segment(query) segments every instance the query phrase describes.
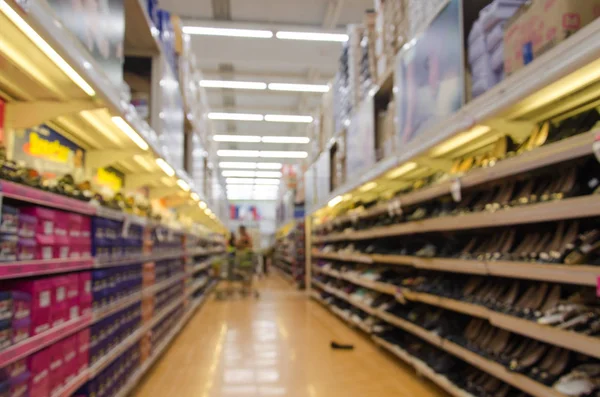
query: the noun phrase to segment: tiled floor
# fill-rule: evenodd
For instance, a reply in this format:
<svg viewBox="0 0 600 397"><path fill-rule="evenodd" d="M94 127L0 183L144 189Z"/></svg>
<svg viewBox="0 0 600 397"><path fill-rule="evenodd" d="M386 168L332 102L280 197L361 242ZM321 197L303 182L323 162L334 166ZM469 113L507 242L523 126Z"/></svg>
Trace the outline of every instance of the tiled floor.
<svg viewBox="0 0 600 397"><path fill-rule="evenodd" d="M260 283L261 297L258 301L251 298L224 301L210 300L191 321L133 395L137 397L323 397L421 397L447 396L446 394L415 375L414 371L381 351L364 337L352 330L318 304L308 299L305 295L290 288L287 283L276 275ZM355 351L333 351L328 347L331 340L355 344Z"/></svg>

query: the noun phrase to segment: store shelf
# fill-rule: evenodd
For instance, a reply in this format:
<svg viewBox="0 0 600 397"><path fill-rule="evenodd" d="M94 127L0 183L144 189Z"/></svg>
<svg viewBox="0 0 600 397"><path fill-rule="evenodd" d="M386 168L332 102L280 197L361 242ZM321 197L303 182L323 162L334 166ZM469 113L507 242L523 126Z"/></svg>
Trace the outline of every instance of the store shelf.
<svg viewBox="0 0 600 397"><path fill-rule="evenodd" d="M70 397L81 387L89 380L89 375L88 371L83 371L65 385L59 390L51 395L51 397Z"/></svg>
<svg viewBox="0 0 600 397"><path fill-rule="evenodd" d="M154 295L161 291L170 287L178 283L183 281L186 276L183 274L178 274L180 275L173 276L167 279L157 283L149 287L144 288L142 292L143 296Z"/></svg>
<svg viewBox="0 0 600 397"><path fill-rule="evenodd" d="M368 305L357 301L351 298L351 296L344 292L340 290L326 285L315 280L311 282L316 285L320 288L326 292L339 298L349 303L359 309L365 312L365 313L373 315L375 313L375 309Z"/></svg>
<svg viewBox="0 0 600 397"><path fill-rule="evenodd" d="M429 258L413 257L413 266L420 269L440 271L469 274L486 275L488 274L487 267L487 263L483 261L473 260L466 260L447 258Z"/></svg>
<svg viewBox="0 0 600 397"><path fill-rule="evenodd" d="M208 260L191 267L191 268L187 273L188 275L192 275L197 273L211 268L213 259L209 259L211 260Z"/></svg>
<svg viewBox="0 0 600 397"><path fill-rule="evenodd" d="M311 297L320 303L341 319L352 327L356 327L368 334L372 334L372 329L368 325L363 322L355 321L350 318L340 309L332 305L329 305L326 301L321 298L319 294L315 293L311 293Z"/></svg>
<svg viewBox="0 0 600 397"><path fill-rule="evenodd" d="M209 279L207 278L199 282L196 282L189 287L185 292L185 296L188 297L194 294L195 292L204 287L209 283Z"/></svg>
<svg viewBox="0 0 600 397"><path fill-rule="evenodd" d="M97 268L115 267L159 261L179 258L183 258L187 254L183 251L179 251L178 251L145 255L142 255L115 260L96 260L94 267Z"/></svg>
<svg viewBox="0 0 600 397"><path fill-rule="evenodd" d="M125 28L125 54L129 56L145 56L149 57L158 55L161 51L161 45L158 39L160 33L153 23L150 19L146 10L146 6L142 0L127 0L124 2L126 19Z"/></svg>
<svg viewBox="0 0 600 397"><path fill-rule="evenodd" d="M558 201L528 205L491 212L487 211L454 216L447 216L403 223L391 226L377 227L362 231L350 231L312 239L314 244L331 242L346 241L356 241L430 232L450 231L503 226L582 218L600 215L600 201L596 195L591 195Z"/></svg>
<svg viewBox="0 0 600 397"><path fill-rule="evenodd" d="M596 287L598 277L600 277L600 267L592 265L577 265L541 264L526 262L496 261L486 262L487 274L493 276L519 278L544 281L592 286Z"/></svg>
<svg viewBox="0 0 600 397"><path fill-rule="evenodd" d="M86 202L49 192L39 189L4 180L0 180L0 188L1 192L4 197L63 210L89 215L94 215L96 212L96 208Z"/></svg>
<svg viewBox="0 0 600 397"><path fill-rule="evenodd" d="M170 344L176 337L195 313L205 302L212 286L208 288L210 289L200 298L191 304L190 309L186 312L181 320L165 338L163 342L156 348L154 352L133 375L122 389L117 393L115 397L127 397L137 385L145 374L151 369L154 364L168 348Z"/></svg>
<svg viewBox="0 0 600 397"><path fill-rule="evenodd" d="M91 316L83 316L76 319L66 322L60 326L54 327L43 333L30 337L19 343L0 351L0 369L14 362L30 355L67 337L87 327L91 324Z"/></svg>
<svg viewBox="0 0 600 397"><path fill-rule="evenodd" d="M87 259L58 259L44 260L20 261L0 264L0 279L7 279L45 275L55 274L81 270L87 270L92 268L94 261L91 257Z"/></svg>
<svg viewBox="0 0 600 397"><path fill-rule="evenodd" d="M593 154L592 145L600 129L594 130L556 142L499 162L494 167L474 169L459 177L462 190L489 182L516 175L547 166ZM385 214L393 202L400 202L404 208L443 196L451 194L453 184L456 177L435 184L416 191L404 194L387 202L381 203L370 209L357 214L348 214L338 217L333 220L318 226L315 230L324 230L332 226L336 223L347 223L354 219L366 219Z"/></svg>
<svg viewBox="0 0 600 397"><path fill-rule="evenodd" d="M155 315L149 323L141 326L137 331L130 335L113 348L93 364L88 370L90 379L95 378L116 359L141 339L143 335L152 330L155 325L161 321L177 307L183 303L183 296L168 305Z"/></svg>
<svg viewBox="0 0 600 397"><path fill-rule="evenodd" d="M141 302L143 296L142 292L138 292L130 295L126 297L122 298L117 301L113 303L100 308L93 311L92 319L92 323L96 323L102 319L107 317L124 309L136 303Z"/></svg>
<svg viewBox="0 0 600 397"><path fill-rule="evenodd" d="M406 363L414 367L418 374L427 378L432 381L452 396L455 397L476 397L455 385L444 376L435 372L425 363L410 354L404 350L374 335L372 338L374 342L382 347Z"/></svg>
<svg viewBox="0 0 600 397"><path fill-rule="evenodd" d="M341 272L335 270L316 267L312 267L316 273L321 273L338 279L347 281L357 285L377 291L385 294L394 295L397 291L397 287L393 285L380 282L374 281L359 277L348 276Z"/></svg>
<svg viewBox="0 0 600 397"><path fill-rule="evenodd" d="M367 255L365 255L358 253L326 253L313 250L311 255L315 258L334 260L339 261L360 263L369 264L373 264L373 259Z"/></svg>
<svg viewBox="0 0 600 397"><path fill-rule="evenodd" d="M414 266L415 258L414 256L396 255L391 255L371 254L370 257L374 263L383 264L395 265L402 266Z"/></svg>

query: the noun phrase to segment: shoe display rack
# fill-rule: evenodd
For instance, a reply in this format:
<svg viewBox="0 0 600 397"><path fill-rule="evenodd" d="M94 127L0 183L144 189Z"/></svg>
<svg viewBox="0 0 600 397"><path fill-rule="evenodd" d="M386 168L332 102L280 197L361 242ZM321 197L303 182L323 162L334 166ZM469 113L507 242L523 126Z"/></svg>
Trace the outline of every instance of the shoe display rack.
<svg viewBox="0 0 600 397"><path fill-rule="evenodd" d="M274 266L279 269L284 277L295 284L301 289L305 289L305 263L306 259L305 252L305 224L304 220L299 220L285 227L281 234L276 240L276 244L274 254Z"/></svg>
<svg viewBox="0 0 600 397"><path fill-rule="evenodd" d="M350 325L369 334L372 340L454 396L591 396L600 392L600 314L597 288L600 277L600 165L597 148L600 131L597 87L592 83L587 101L580 101L579 92L558 112L555 103L541 110L517 95L522 79L544 64L549 65L552 54L543 57L501 83L510 96L502 104L492 101L501 89L484 94L460 113L471 112L486 104L486 111L469 123L497 125L498 120L488 120L486 115L502 113L506 124L518 128L505 109L518 113L526 101L530 106L526 132L491 135L482 140L480 135L467 133L450 138L452 149L441 150L445 138L438 138L439 147L425 150L390 166L392 176L371 173L371 179L360 179L361 188L341 194L313 214L310 295ZM567 40L563 47L576 46L600 27L597 20L588 30ZM530 101L549 91L540 86L526 93ZM459 114L445 121L449 132ZM555 69L557 75L567 71Z"/></svg>

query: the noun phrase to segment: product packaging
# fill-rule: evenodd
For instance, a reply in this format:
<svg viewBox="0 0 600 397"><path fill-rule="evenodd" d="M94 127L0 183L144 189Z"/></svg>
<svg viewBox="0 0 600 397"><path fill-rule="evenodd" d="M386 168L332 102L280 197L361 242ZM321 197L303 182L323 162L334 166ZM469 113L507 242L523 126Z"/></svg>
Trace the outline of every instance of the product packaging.
<svg viewBox="0 0 600 397"><path fill-rule="evenodd" d="M23 292L31 296L31 312L30 316L31 320L30 333L33 336L37 335L50 329L52 318L51 308L53 288L53 283L52 279L36 279L34 280L23 280L15 282L12 286L14 290Z"/></svg>

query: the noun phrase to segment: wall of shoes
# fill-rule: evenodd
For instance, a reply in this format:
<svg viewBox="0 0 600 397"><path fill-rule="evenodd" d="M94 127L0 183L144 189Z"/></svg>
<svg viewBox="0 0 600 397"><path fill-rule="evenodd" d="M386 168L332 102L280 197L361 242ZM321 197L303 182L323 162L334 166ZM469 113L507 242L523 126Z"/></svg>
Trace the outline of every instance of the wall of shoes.
<svg viewBox="0 0 600 397"><path fill-rule="evenodd" d="M198 120L203 113L163 123L160 112L177 103L181 106L169 109L169 115L184 114L183 106L197 106L198 95L188 83L182 90L177 77L178 64L187 65L176 19L158 8L156 2L131 0L100 12L93 41L84 41L75 25L90 17L86 11L73 12L71 2L0 0L0 59L0 205L0 395L40 397L77 396L127 396L204 301L214 285L211 266L224 252L223 226L217 217L226 204L208 194L205 181L194 174L195 165L183 161L184 129L202 143L206 130ZM134 76L138 70L153 70L152 75Z"/></svg>
<svg viewBox="0 0 600 397"><path fill-rule="evenodd" d="M454 396L590 396L600 392L597 382L600 354L598 296L600 253L600 165L598 153L600 80L599 61L600 20L587 17L571 34L543 47L514 45L511 27L524 25L533 18L540 18L550 30L559 14L583 11L594 2L561 1L551 3L558 8L544 16L539 7L547 2L533 0L523 6L517 1L480 1L480 10L464 18L473 22L464 28L466 70L478 85L467 90L470 100L410 138L402 124L406 115L397 104L393 134L396 145L393 156L384 156L352 182L340 185L312 204L311 296L353 327L367 333L375 343ZM372 98L385 104L408 101L399 85L400 68L393 71L394 84L377 86ZM487 80L485 69L472 70L482 57L497 57L498 42L505 48L503 68L519 66ZM409 42L396 56L396 65L405 62L398 59L413 48ZM469 56L483 38L484 52ZM567 50L573 56L567 62L562 58ZM514 57L515 48L523 50L519 59ZM522 40L530 33L517 29Z"/></svg>

